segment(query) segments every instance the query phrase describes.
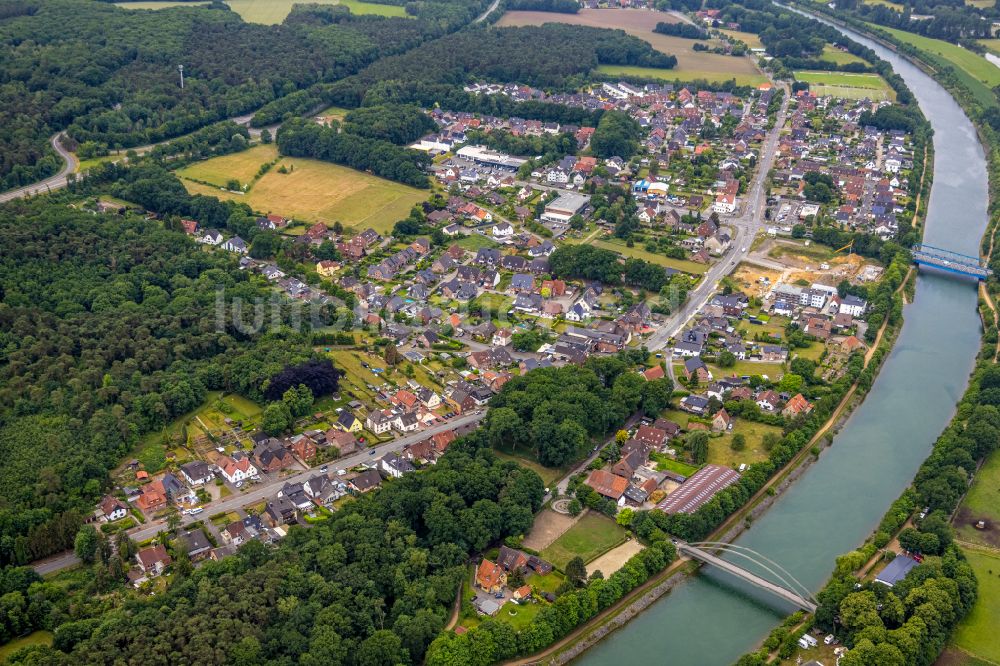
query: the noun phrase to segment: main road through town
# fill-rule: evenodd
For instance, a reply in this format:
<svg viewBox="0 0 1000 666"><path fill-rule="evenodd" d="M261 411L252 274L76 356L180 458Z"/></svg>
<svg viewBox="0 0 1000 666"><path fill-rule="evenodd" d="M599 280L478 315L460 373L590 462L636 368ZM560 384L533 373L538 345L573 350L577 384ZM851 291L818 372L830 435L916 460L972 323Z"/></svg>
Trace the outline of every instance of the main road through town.
<svg viewBox="0 0 1000 666"><path fill-rule="evenodd" d="M914 302L904 308L904 328L865 401L856 409L831 446L736 542L774 559L815 593L830 576L836 556L858 546L874 529L886 509L911 481L934 441L950 419L963 392L980 343L976 284L920 269ZM731 664L742 654L753 649L792 608L726 574L707 567L578 659L583 666L614 666L643 663L710 666ZM924 237L926 242L976 256L987 219L987 178L985 158L971 122L945 90L913 64L883 46L845 29L843 33L873 49L904 78L934 128L934 176Z"/></svg>

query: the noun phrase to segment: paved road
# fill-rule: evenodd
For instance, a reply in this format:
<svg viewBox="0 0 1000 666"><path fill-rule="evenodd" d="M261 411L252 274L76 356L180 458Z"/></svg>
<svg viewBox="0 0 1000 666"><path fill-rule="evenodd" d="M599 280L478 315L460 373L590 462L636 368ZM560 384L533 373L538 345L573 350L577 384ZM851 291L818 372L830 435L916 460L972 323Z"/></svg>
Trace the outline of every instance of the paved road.
<svg viewBox="0 0 1000 666"><path fill-rule="evenodd" d="M749 254L751 244L763 226L766 203L766 180L773 165L780 132L784 124L790 97L787 88L783 104L777 116L774 127L766 136L754 178L745 198L742 213L735 217L722 220L722 224L733 228L734 232L730 251L706 272L696 288L690 292L684 305L675 313L669 317L645 343L650 350L664 349L669 339L677 335L689 319L700 309L715 292L719 281L733 271Z"/></svg>
<svg viewBox="0 0 1000 666"><path fill-rule="evenodd" d="M361 452L329 463L330 469L348 469L363 463L370 463L386 453L400 451L406 446L423 440L440 432L474 426L485 417L485 411L468 414ZM314 468L268 483L251 486L249 490L204 505L205 511L198 516L182 516L182 526L204 519L209 515L240 510L245 506L258 503L274 496L287 483L303 482L320 472ZM52 573L75 565L80 562L71 551L34 563L33 568L41 575ZM161 519L133 528L128 532L134 541L139 542L155 537L158 533L167 529L165 519Z"/></svg>
<svg viewBox="0 0 1000 666"><path fill-rule="evenodd" d="M63 160L64 164L63 168L55 175L24 187L8 191L0 194L0 202L5 202L35 194L43 194L49 191L65 187L67 183L67 178L70 174L75 172L78 164L76 157L61 145L60 140L65 135L61 132L50 137L50 144Z"/></svg>

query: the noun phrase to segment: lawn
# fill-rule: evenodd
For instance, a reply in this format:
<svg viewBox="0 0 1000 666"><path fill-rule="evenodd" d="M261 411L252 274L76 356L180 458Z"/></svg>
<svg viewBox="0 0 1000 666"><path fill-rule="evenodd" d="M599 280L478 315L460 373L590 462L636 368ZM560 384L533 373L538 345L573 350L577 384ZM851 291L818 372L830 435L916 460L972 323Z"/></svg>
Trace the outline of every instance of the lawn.
<svg viewBox="0 0 1000 666"><path fill-rule="evenodd" d="M804 242L789 241L776 242L768 252L768 256L778 259L786 255L791 255L795 257L804 257L815 261L822 262L827 261L837 256L832 248L823 245L812 243L806 246Z"/></svg>
<svg viewBox="0 0 1000 666"><path fill-rule="evenodd" d="M650 458L656 462L656 467L657 471L670 471L688 477L692 476L700 468L680 461L674 460L665 454L655 453L650 453Z"/></svg>
<svg viewBox="0 0 1000 666"><path fill-rule="evenodd" d="M978 54L954 44L941 40L926 37L905 31L871 24L872 29L884 31L899 40L917 47L940 61L945 61L957 67L965 76L961 77L982 102L992 104L996 102L992 92L992 88L1000 83L1000 69Z"/></svg>
<svg viewBox="0 0 1000 666"><path fill-rule="evenodd" d="M720 30L719 32L744 43L749 48L764 48L762 43L758 35L754 33L744 32L732 30Z"/></svg>
<svg viewBox="0 0 1000 666"><path fill-rule="evenodd" d="M317 117L322 117L331 120L342 120L350 111L350 109L336 106L331 106L317 114Z"/></svg>
<svg viewBox="0 0 1000 666"><path fill-rule="evenodd" d="M749 464L765 460L769 454L762 448L762 441L765 434L770 433L781 436L781 428L737 418L733 430L724 434L720 437L714 437L710 440L707 463L723 465L735 468L744 463ZM746 440L746 445L743 451L734 451L731 447L732 438L737 434L743 434Z"/></svg>
<svg viewBox="0 0 1000 666"><path fill-rule="evenodd" d="M626 531L611 519L595 512L588 512L568 530L539 554L562 572L570 560L577 556L588 562L621 543L625 541Z"/></svg>
<svg viewBox="0 0 1000 666"><path fill-rule="evenodd" d="M388 233L397 221L406 217L412 206L427 199L430 190L420 190L335 164L300 158L284 158L254 184L247 194L234 193L201 184L190 179L221 185L233 177L246 184L262 165L274 159L276 148L272 145L254 147L236 154L213 158L177 171L189 192L245 202L260 213L274 213L311 223L322 222L331 226L338 221L348 228L359 232L368 226L383 234ZM289 169L289 173L278 173L281 165Z"/></svg>
<svg viewBox="0 0 1000 666"><path fill-rule="evenodd" d="M975 479L958 510L954 522L959 538L971 542L993 547L1000 547L1000 452L994 452L987 459L976 475ZM979 520L985 520L989 529L981 531L973 526Z"/></svg>
<svg viewBox="0 0 1000 666"><path fill-rule="evenodd" d="M768 375L769 380L776 381L784 374L783 364L779 363L748 361L737 360L734 366L726 368L721 368L714 364L710 364L710 369L713 375L716 379L733 375L739 376Z"/></svg>
<svg viewBox="0 0 1000 666"><path fill-rule="evenodd" d="M5 644L0 647L0 662L6 662L8 657L21 648L36 645L52 645L53 639L53 634L48 631L39 630L20 638L16 638Z"/></svg>
<svg viewBox="0 0 1000 666"><path fill-rule="evenodd" d="M622 65L599 65L596 71L601 74L606 74L610 76L625 76L683 82L702 80L721 82L735 79L736 84L751 86L766 82L767 78L760 74L727 71L723 72L708 70L687 68L683 69L667 69Z"/></svg>
<svg viewBox="0 0 1000 666"><path fill-rule="evenodd" d="M462 237L454 243L463 248L470 251L475 252L482 248L494 248L500 245L485 235L476 233L472 233Z"/></svg>
<svg viewBox="0 0 1000 666"><path fill-rule="evenodd" d="M357 397L372 399L373 393L367 388L366 383L382 382L378 376L371 372L371 368L379 368L384 369L386 365L382 358L352 350L336 350L329 353L338 369L343 370L345 374L342 378L342 383L347 384ZM371 367L366 369L360 363L366 363Z"/></svg>
<svg viewBox="0 0 1000 666"><path fill-rule="evenodd" d="M561 478L565 475L566 471L564 468L549 468L542 465L539 462L519 453L514 454L504 451L500 451L495 449L494 452L499 459L512 461L537 473L541 478L546 487L551 487Z"/></svg>
<svg viewBox="0 0 1000 666"><path fill-rule="evenodd" d="M830 95L835 97L860 98L868 98L876 100L892 99L893 91L883 79L878 74L817 71L800 71L793 72L796 80L809 83L811 91L819 96Z"/></svg>
<svg viewBox="0 0 1000 666"><path fill-rule="evenodd" d="M836 63L838 65L842 65L860 62L865 62L860 58L850 53L836 48L827 44L824 49L820 59Z"/></svg>
<svg viewBox="0 0 1000 666"><path fill-rule="evenodd" d="M653 31L657 23L674 21L673 17L663 12L634 9L583 9L575 14L562 14L533 11L517 11L507 12L496 25L501 26L541 25L545 23L558 22L602 28L620 29L649 43L658 51L676 56L678 63L674 70L666 70L669 74L649 77L685 80L706 79L712 81L723 81L735 78L739 84L754 84L767 81L750 58L735 57L693 50L694 40L660 34ZM644 73L606 70L602 67L598 70L610 74L640 76L650 76ZM707 43L712 46L722 45L721 39L710 39Z"/></svg>
<svg viewBox="0 0 1000 666"><path fill-rule="evenodd" d="M113 162L122 159L123 155L114 154L103 156L83 160L79 160L76 171L78 173L82 173L108 162Z"/></svg>
<svg viewBox="0 0 1000 666"><path fill-rule="evenodd" d="M282 23L297 0L227 0L227 4L247 22L266 24L275 24ZM315 4L339 4L347 6L353 14L373 14L392 17L407 17L404 6L363 2L359 0L310 0ZM161 9L180 6L198 6L188 2L150 1L148 2L135 2L115 3L119 6L128 9Z"/></svg>
<svg viewBox="0 0 1000 666"><path fill-rule="evenodd" d="M1000 557L994 554L965 548L964 552L978 579L978 599L970 612L957 627L952 637L952 642L960 648L974 655L995 663L1000 662L1000 641L996 640L997 621L1000 616Z"/></svg>
<svg viewBox="0 0 1000 666"><path fill-rule="evenodd" d="M661 254L651 253L640 247L636 246L629 248L624 241L619 239L607 240L600 240L595 238L589 241L590 245L614 251L628 257L638 258L649 262L699 276L707 271L708 266L687 260L680 260L667 257Z"/></svg>

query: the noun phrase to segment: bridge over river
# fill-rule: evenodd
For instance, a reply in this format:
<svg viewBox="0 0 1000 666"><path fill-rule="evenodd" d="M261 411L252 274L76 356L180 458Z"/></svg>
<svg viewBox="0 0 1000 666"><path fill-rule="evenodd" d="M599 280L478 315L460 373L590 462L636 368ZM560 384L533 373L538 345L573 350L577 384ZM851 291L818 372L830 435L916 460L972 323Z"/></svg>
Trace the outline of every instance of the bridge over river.
<svg viewBox="0 0 1000 666"><path fill-rule="evenodd" d="M962 275L976 278L980 280L984 280L993 273L982 259L925 244L915 245L912 251L912 255L915 263Z"/></svg>

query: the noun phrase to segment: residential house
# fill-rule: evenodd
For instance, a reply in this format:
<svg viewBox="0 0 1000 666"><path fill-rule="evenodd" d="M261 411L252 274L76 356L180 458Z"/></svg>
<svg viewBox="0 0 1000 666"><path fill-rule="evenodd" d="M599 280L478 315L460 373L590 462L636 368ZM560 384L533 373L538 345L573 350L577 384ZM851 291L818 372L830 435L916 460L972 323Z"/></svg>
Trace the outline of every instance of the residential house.
<svg viewBox="0 0 1000 666"><path fill-rule="evenodd" d="M106 495L99 504L99 508L101 513L101 519L108 522L116 521L125 517L128 513L128 506L123 502L117 498L111 495Z"/></svg>
<svg viewBox="0 0 1000 666"><path fill-rule="evenodd" d="M135 557L142 572L148 576L159 576L172 561L163 544L153 546L142 549L137 552Z"/></svg>
<svg viewBox="0 0 1000 666"><path fill-rule="evenodd" d="M206 484L214 478L214 474L208 464L200 460L196 460L180 465L181 474L188 484L195 486L200 486Z"/></svg>
<svg viewBox="0 0 1000 666"><path fill-rule="evenodd" d="M362 422L350 411L346 409L342 409L333 425L337 428L345 432L350 432L352 433L361 431L363 428Z"/></svg>
<svg viewBox="0 0 1000 666"><path fill-rule="evenodd" d="M793 418L802 414L807 414L812 410L812 405L801 394L797 394L789 399L782 411L783 416Z"/></svg>
<svg viewBox="0 0 1000 666"><path fill-rule="evenodd" d="M592 471L586 482L591 488L604 497L614 500L620 505L624 505L624 500L623 495L629 484L628 479L616 475L604 470L599 469Z"/></svg>
<svg viewBox="0 0 1000 666"><path fill-rule="evenodd" d="M290 453L279 440L270 437L268 440L257 445L253 451L253 458L258 469L266 473L271 473L279 471L295 463L294 459Z"/></svg>
<svg viewBox="0 0 1000 666"><path fill-rule="evenodd" d="M715 432L725 432L732 428L732 420L731 418L724 408L722 408L713 416L712 425L712 430Z"/></svg>
<svg viewBox="0 0 1000 666"><path fill-rule="evenodd" d="M484 558L477 569L476 578L476 585L485 591L492 594L499 592L506 586L507 580L507 574L501 566Z"/></svg>
<svg viewBox="0 0 1000 666"><path fill-rule="evenodd" d="M232 457L228 456L222 456L216 460L216 464L219 468L222 475L228 482L233 483L241 482L249 478L257 476L259 472L246 455L241 452L235 452Z"/></svg>
<svg viewBox="0 0 1000 666"><path fill-rule="evenodd" d="M179 546L185 550L191 562L196 562L205 558L208 554L212 547L201 528L183 532L178 538Z"/></svg>
<svg viewBox="0 0 1000 666"><path fill-rule="evenodd" d="M369 492L377 488L381 485L382 479L377 469L367 469L348 481L348 489L355 494L361 494Z"/></svg>
<svg viewBox="0 0 1000 666"><path fill-rule="evenodd" d="M287 497L282 496L278 496L266 503L262 518L271 528L285 525L296 520L297 514L297 508L293 501Z"/></svg>
<svg viewBox="0 0 1000 666"><path fill-rule="evenodd" d="M382 410L374 410L368 414L366 421L366 428L375 434L382 434L391 430L393 420L391 415Z"/></svg>

